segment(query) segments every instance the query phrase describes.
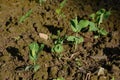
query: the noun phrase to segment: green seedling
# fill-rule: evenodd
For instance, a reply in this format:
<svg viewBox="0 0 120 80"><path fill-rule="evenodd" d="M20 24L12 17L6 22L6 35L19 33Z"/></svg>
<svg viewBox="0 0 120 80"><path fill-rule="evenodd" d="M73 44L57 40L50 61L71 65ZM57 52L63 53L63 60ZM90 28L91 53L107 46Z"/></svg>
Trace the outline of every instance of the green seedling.
<svg viewBox="0 0 120 80"><path fill-rule="evenodd" d="M109 15L110 17L111 12L109 11L104 10L106 9L101 9L95 13L91 14L90 16L93 21L93 22L97 23L98 26L100 26L100 25L103 21L104 19L108 19Z"/></svg>
<svg viewBox="0 0 120 80"><path fill-rule="evenodd" d="M53 52L59 53L63 52L64 48L63 50L63 42L65 39L65 35L64 37L60 37L60 31L56 31L59 33L57 33L58 37L57 35L57 40L55 40L54 45L51 50Z"/></svg>
<svg viewBox="0 0 120 80"><path fill-rule="evenodd" d="M27 17L29 17L32 13L32 9L30 10L24 15L20 18L19 23L21 23L25 21Z"/></svg>
<svg viewBox="0 0 120 80"><path fill-rule="evenodd" d="M52 79L55 80L66 80L62 77L58 77L57 79Z"/></svg>
<svg viewBox="0 0 120 80"><path fill-rule="evenodd" d="M61 11L65 5L67 1L68 0L64 0L60 3L59 8L56 9L56 13L59 15L60 15L64 16L63 12L62 14Z"/></svg>
<svg viewBox="0 0 120 80"><path fill-rule="evenodd" d="M74 36L69 36L68 35L67 40L75 44L75 51L76 49L78 44L83 42L84 41L83 37L79 37L78 34L78 32L82 32L80 31L85 28L89 25L89 21L87 20L82 20L78 21L77 17L74 19L73 19L70 21L72 30L74 30L72 31L76 33L76 35Z"/></svg>
<svg viewBox="0 0 120 80"><path fill-rule="evenodd" d="M100 27L100 24L104 21L102 20L108 19L109 15L110 17L111 12L109 11L104 10L106 9L101 9L95 13L91 14L90 17L92 20L93 21L89 21L89 31L95 31L99 34L96 36L95 35L96 38L100 36L101 35L105 36L105 34L106 36L108 32L104 29Z"/></svg>
<svg viewBox="0 0 120 80"><path fill-rule="evenodd" d="M38 58L39 52L43 50L44 46L44 44L41 44L39 47L38 43L34 42L30 44L29 47L30 51L29 56L30 59L33 63L33 65L27 66L26 69L27 70L31 69L29 70L34 69L32 70L37 71L39 69L39 65L36 64L36 62Z"/></svg>
<svg viewBox="0 0 120 80"><path fill-rule="evenodd" d="M69 41L73 43L74 45L75 43L75 51L77 47L77 44L84 42L84 38L82 37L72 36L68 36L67 39L67 41Z"/></svg>

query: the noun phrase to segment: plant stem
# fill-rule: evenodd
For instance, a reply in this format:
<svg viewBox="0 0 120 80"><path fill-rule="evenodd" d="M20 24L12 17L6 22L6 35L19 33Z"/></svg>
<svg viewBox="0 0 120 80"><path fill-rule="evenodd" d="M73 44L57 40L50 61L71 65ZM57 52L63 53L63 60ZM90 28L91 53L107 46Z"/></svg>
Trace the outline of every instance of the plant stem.
<svg viewBox="0 0 120 80"><path fill-rule="evenodd" d="M77 42L75 40L75 51L77 48ZM77 31L75 36L78 37L78 33Z"/></svg>

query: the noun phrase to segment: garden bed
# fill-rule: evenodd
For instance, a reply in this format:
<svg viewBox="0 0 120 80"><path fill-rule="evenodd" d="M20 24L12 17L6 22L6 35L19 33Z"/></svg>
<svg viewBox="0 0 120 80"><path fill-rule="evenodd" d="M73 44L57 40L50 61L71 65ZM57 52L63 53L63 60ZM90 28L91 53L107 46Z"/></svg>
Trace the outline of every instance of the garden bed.
<svg viewBox="0 0 120 80"><path fill-rule="evenodd" d="M34 0L0 0L0 80L51 80L56 79L60 77L62 77L66 80L120 80L120 23L120 11L120 1L116 0L67 0L66 4L64 6L61 12L65 14L64 15L60 15L56 13L56 9L60 7L59 6L62 0L47 0L44 2L40 4L40 3ZM74 45L69 44L68 42L64 41L63 45L64 49L61 53L52 52L51 49L54 44L54 39L51 38L52 35L57 35L57 31L59 30L60 32L60 36L69 35L75 35L71 28L70 20L74 19L77 16L79 20L84 19L89 19L89 15L96 12L103 8L107 10L109 10L110 8L111 14L108 19L104 21L101 25L108 33L106 36L102 36L96 39L95 40L93 32L86 31L80 32L77 34L83 37L84 37L84 42L78 44L76 49L74 49ZM36 62L40 67L37 71L27 70L25 70L25 67L31 64L33 64L32 63L29 57L30 51L29 46L32 42L36 42L40 45L41 43L45 44L43 49L39 54L38 58ZM24 15L31 10L32 10L32 12L24 21L20 21L20 18ZM41 37L40 38L40 33L43 33L49 37L50 38L46 40L45 38Z"/></svg>

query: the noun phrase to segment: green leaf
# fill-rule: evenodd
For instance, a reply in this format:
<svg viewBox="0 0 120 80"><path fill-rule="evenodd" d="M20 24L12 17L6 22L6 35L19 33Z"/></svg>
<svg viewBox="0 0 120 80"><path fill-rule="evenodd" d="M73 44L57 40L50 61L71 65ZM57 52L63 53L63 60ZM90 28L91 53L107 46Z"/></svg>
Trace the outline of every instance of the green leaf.
<svg viewBox="0 0 120 80"><path fill-rule="evenodd" d="M75 43L78 44L84 41L83 37L70 36L68 36L67 40L70 41L72 41L75 45Z"/></svg>
<svg viewBox="0 0 120 80"><path fill-rule="evenodd" d="M97 32L104 36L108 34L108 32L104 29L102 28Z"/></svg>
<svg viewBox="0 0 120 80"><path fill-rule="evenodd" d="M43 44L41 44L39 48L39 51L40 53L43 49L45 45Z"/></svg>
<svg viewBox="0 0 120 80"><path fill-rule="evenodd" d="M34 73L35 72L39 70L40 66L36 64L36 65L33 66L34 71L33 69Z"/></svg>
<svg viewBox="0 0 120 80"><path fill-rule="evenodd" d="M84 38L83 37L79 37L77 41L77 43L80 43L84 42Z"/></svg>
<svg viewBox="0 0 120 80"><path fill-rule="evenodd" d="M95 13L92 13L90 16L91 19L94 20L95 20L95 15L96 17Z"/></svg>
<svg viewBox="0 0 120 80"><path fill-rule="evenodd" d="M104 15L104 19L108 19L108 18L111 14L111 12L110 11L106 11Z"/></svg>
<svg viewBox="0 0 120 80"><path fill-rule="evenodd" d="M62 53L61 52L63 51L63 47L62 44L58 44L54 45L54 47L52 48L52 52Z"/></svg>
<svg viewBox="0 0 120 80"><path fill-rule="evenodd" d="M34 61L33 62L37 60L37 55L33 56L32 55L31 51L29 56L30 60Z"/></svg>
<svg viewBox="0 0 120 80"><path fill-rule="evenodd" d="M100 10L96 12L97 17L98 16L105 13L106 10L104 9L100 9Z"/></svg>
<svg viewBox="0 0 120 80"><path fill-rule="evenodd" d="M56 13L59 14L61 13L61 9L59 7L57 10L56 8Z"/></svg>
<svg viewBox="0 0 120 80"><path fill-rule="evenodd" d="M78 29L79 27L79 31L84 28L88 26L89 25L89 21L87 20L80 20L78 25L79 25Z"/></svg>
<svg viewBox="0 0 120 80"><path fill-rule="evenodd" d="M20 23L24 22L27 17L29 17L32 12L32 10L29 10L27 13L20 18L19 23Z"/></svg>
<svg viewBox="0 0 120 80"><path fill-rule="evenodd" d="M43 50L44 46L44 44L41 44L39 48L39 46L38 43L34 42L29 45L30 51L30 55L29 56L32 61L36 61L38 56L38 53Z"/></svg>
<svg viewBox="0 0 120 80"><path fill-rule="evenodd" d="M73 36L68 36L67 39L69 41L73 41L71 42L75 41L75 38L77 37Z"/></svg>
<svg viewBox="0 0 120 80"><path fill-rule="evenodd" d="M95 23L93 22L89 22L89 31L97 31L98 29L95 25Z"/></svg>
<svg viewBox="0 0 120 80"><path fill-rule="evenodd" d="M60 3L60 7L63 8L67 0L64 0Z"/></svg>
<svg viewBox="0 0 120 80"><path fill-rule="evenodd" d="M35 57L39 50L39 46L38 43L34 42L32 43L31 43L29 47L31 51L31 56L34 57Z"/></svg>
<svg viewBox="0 0 120 80"><path fill-rule="evenodd" d="M66 80L62 77L58 77L57 79L52 79L55 80Z"/></svg>
<svg viewBox="0 0 120 80"><path fill-rule="evenodd" d="M75 32L78 32L78 26L77 28L78 22L77 17L74 19L73 19L70 21L72 30Z"/></svg>

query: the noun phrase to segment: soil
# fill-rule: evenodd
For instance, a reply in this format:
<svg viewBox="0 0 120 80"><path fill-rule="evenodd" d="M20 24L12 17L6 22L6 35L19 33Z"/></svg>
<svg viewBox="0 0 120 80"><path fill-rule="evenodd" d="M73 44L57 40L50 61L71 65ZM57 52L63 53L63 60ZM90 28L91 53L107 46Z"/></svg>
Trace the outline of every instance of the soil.
<svg viewBox="0 0 120 80"><path fill-rule="evenodd" d="M42 4L41 4L34 0L0 0L0 80L50 80L54 79L58 77L62 77L66 80L111 80L114 76L115 80L120 80L120 35L119 37L120 31L120 1L118 0L68 0L62 11L64 13L65 17L58 15L55 11L62 0L47 0ZM91 13L95 13L97 11L102 8L104 8L108 10L111 9L111 14L108 20L104 21L101 26L103 27L109 32L107 36L99 37L101 38L95 39L93 37L93 33L89 32L79 33L83 35L85 39L85 41L84 42L78 45L77 50L74 50L72 46L65 44L64 45L65 50L62 54L61 52L62 57L60 59L55 55L58 53L53 53L50 51L53 44L53 39L45 40L41 38L40 39L39 33L44 33L48 35L56 34L57 30L61 30L61 36L65 34L68 35L74 35L70 27L70 20L76 17L76 15L80 18L87 19ZM40 65L40 69L37 72L27 71L24 70L24 67L31 64L30 60L29 59L29 44L34 41L40 43L38 44L42 43L46 44L44 49L40 54L38 59L36 63ZM20 23L19 22L20 17L24 15L28 10L32 9L32 13L24 22ZM102 70L101 72L99 71Z"/></svg>

